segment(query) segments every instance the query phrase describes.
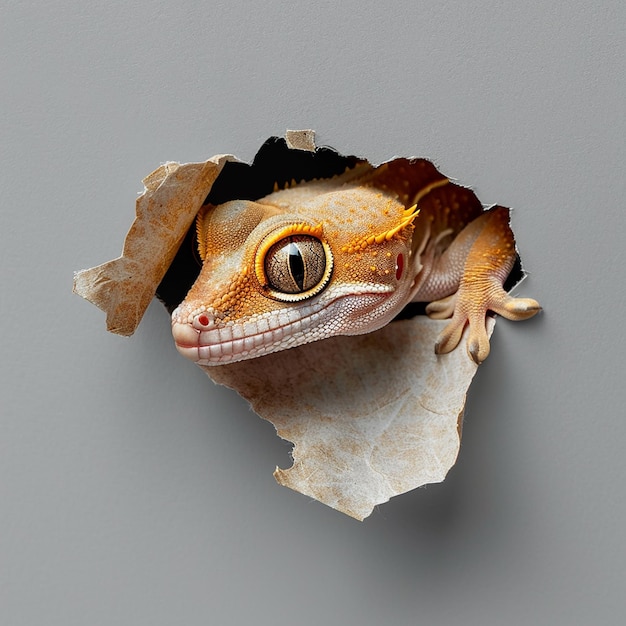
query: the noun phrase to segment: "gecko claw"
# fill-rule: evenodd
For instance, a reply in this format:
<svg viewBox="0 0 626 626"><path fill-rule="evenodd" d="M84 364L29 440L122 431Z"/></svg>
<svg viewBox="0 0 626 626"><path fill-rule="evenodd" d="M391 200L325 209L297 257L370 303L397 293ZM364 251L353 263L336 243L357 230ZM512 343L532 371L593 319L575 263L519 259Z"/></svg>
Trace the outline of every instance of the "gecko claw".
<svg viewBox="0 0 626 626"><path fill-rule="evenodd" d="M470 336L468 339L467 346L468 354L477 365L480 365L488 356L490 352L490 343L485 329L483 327L482 331L475 329L470 332Z"/></svg>

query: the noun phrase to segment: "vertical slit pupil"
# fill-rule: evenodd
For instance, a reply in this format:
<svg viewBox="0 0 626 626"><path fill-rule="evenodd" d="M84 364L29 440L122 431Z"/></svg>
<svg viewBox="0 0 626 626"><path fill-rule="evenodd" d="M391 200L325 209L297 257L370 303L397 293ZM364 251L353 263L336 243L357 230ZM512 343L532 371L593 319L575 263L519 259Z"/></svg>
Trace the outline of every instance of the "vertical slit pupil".
<svg viewBox="0 0 626 626"><path fill-rule="evenodd" d="M305 268L303 259L299 248L295 243L291 242L288 247L288 259L290 275L300 291L304 291Z"/></svg>

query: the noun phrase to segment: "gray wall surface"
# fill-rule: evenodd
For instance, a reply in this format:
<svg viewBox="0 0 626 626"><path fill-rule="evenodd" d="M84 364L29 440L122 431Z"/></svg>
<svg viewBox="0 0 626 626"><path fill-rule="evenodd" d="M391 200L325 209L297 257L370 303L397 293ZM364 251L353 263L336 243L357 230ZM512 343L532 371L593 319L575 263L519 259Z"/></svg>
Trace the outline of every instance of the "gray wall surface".
<svg viewBox="0 0 626 626"><path fill-rule="evenodd" d="M440 626L625 624L626 620L626 514L624 282L626 123L626 4L622 1L482 2L163 2L3 2L0 8L2 207L0 214L2 357L0 361L0 624L99 625L379 624ZM316 128L319 143L380 162L395 155L431 157L446 174L474 188L483 202L515 207L513 222L528 276L518 293L539 299L546 312L527 323L498 323L491 353L470 390L460 459L444 482L393 499L362 524L276 484L271 471L289 465L289 446L234 393L218 387L174 350L165 309L153 302L133 339L107 334L102 312L71 293L72 272L118 256L143 177L165 160L194 161L227 151L249 161L265 139L288 128Z"/></svg>

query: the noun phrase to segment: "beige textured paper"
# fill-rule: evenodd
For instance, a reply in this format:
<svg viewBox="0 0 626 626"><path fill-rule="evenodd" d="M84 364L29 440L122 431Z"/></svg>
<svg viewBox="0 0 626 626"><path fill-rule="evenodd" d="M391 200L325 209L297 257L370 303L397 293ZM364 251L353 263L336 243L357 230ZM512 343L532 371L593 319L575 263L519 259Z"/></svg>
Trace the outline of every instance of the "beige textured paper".
<svg viewBox="0 0 626 626"><path fill-rule="evenodd" d="M295 149L313 152L316 148L315 143L315 130L286 130L285 139L288 147L291 149Z"/></svg>
<svg viewBox="0 0 626 626"><path fill-rule="evenodd" d="M203 163L165 163L142 180L146 189L136 201L136 217L126 237L122 255L118 258L93 268L77 272L74 278L74 292L90 301L107 313L107 330L122 335L130 335L134 332L154 295L159 284L173 260L185 235L223 166L228 160L236 160L232 155L217 155Z"/></svg>
<svg viewBox="0 0 626 626"><path fill-rule="evenodd" d="M374 333L357 337L338 337L259 358L223 366L203 368L214 381L231 387L250 402L255 412L272 423L281 437L294 443L293 466L286 470L276 468L275 477L278 482L360 520L368 516L376 505L424 484L442 481L456 460L460 442L460 426L467 390L477 368L465 350L465 342L449 355L435 356L433 347L438 334L446 322L418 317L410 320L393 323ZM495 321L491 318L489 328L490 334Z"/></svg>

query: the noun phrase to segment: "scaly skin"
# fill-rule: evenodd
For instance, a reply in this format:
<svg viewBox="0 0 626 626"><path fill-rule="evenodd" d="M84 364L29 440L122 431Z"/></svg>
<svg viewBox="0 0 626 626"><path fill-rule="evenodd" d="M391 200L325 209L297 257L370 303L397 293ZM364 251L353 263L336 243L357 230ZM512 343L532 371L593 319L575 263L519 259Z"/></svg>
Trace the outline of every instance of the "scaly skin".
<svg viewBox="0 0 626 626"><path fill-rule="evenodd" d="M337 335L353 335L371 332L387 324L411 301L430 302L427 311L434 318L452 318L435 347L438 353L449 352L459 344L464 327L469 324L468 353L479 364L490 352L485 326L485 315L491 310L510 319L526 319L541 309L535 300L512 298L501 288L515 261L515 246L507 209L498 206L486 212L472 192L449 181L427 160L396 159L375 169L365 164L332 179L302 183L273 193L257 201L234 201L204 208L197 220L198 246L203 262L202 271L184 301L172 314L172 332L179 352L201 365L219 365L259 356Z"/></svg>

